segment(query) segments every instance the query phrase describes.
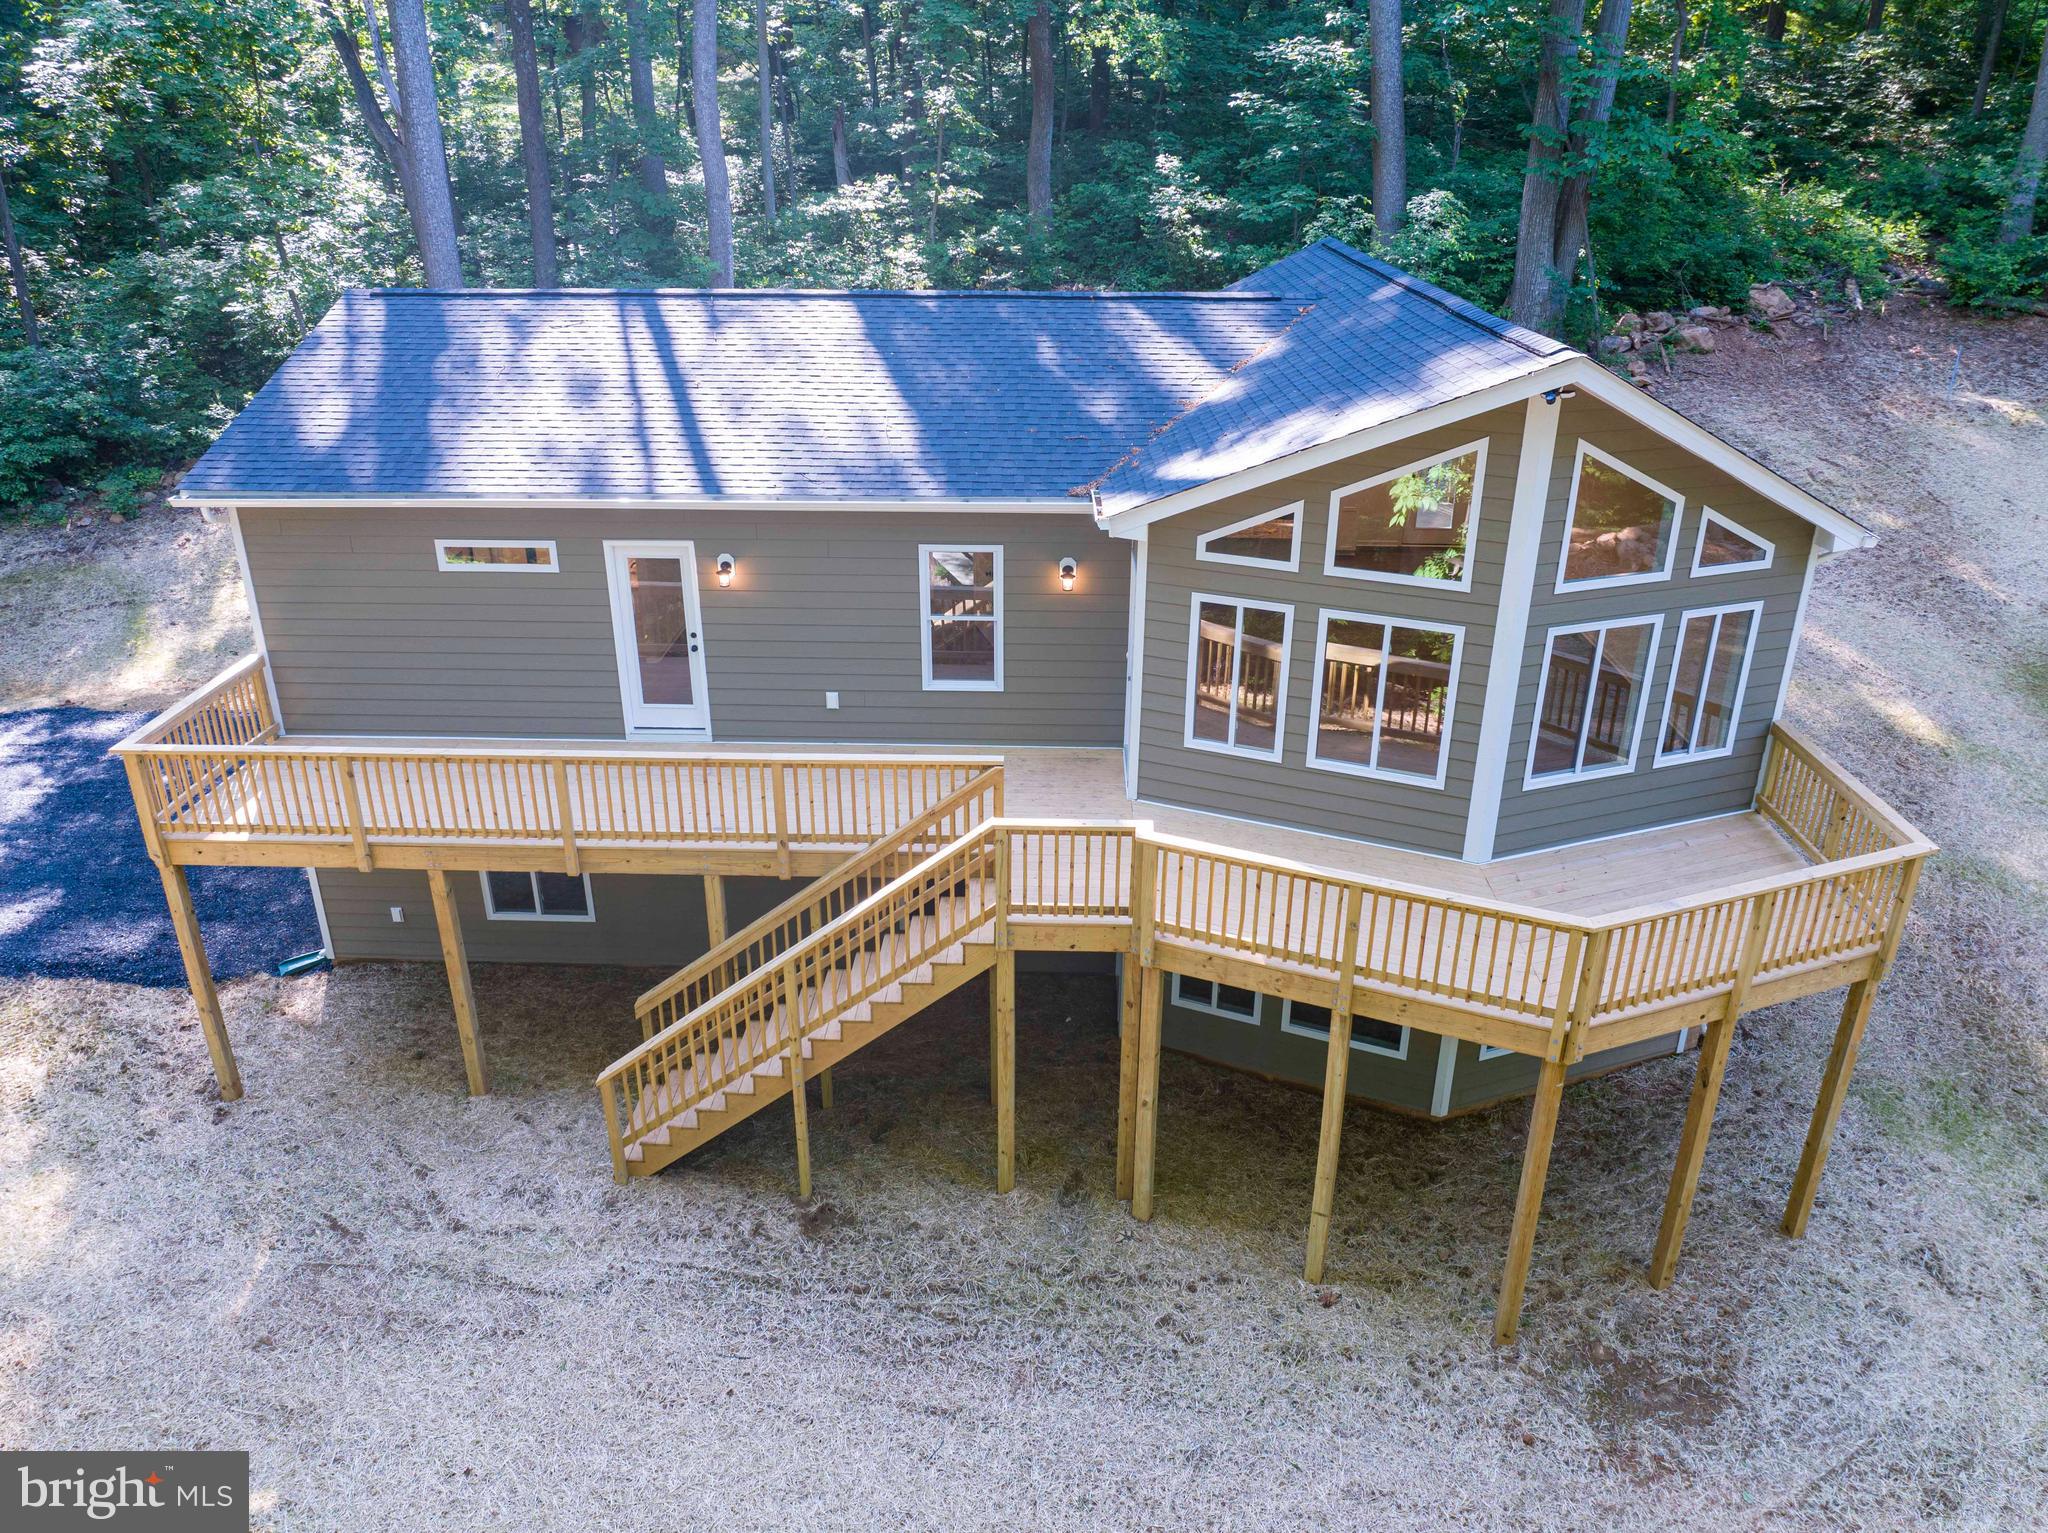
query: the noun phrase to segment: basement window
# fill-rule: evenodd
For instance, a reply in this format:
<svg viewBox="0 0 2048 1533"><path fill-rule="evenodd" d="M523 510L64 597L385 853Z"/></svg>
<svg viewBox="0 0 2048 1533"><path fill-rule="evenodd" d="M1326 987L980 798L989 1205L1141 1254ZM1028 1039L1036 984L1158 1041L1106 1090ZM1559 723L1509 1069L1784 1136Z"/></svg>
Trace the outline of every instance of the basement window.
<svg viewBox="0 0 2048 1533"><path fill-rule="evenodd" d="M1191 603L1190 660L1184 742L1193 748L1241 754L1277 761L1281 753L1292 609L1198 594Z"/></svg>
<svg viewBox="0 0 2048 1533"><path fill-rule="evenodd" d="M487 871L480 874L488 919L497 920L537 920L593 922L595 918L588 873L578 876L547 872L511 872Z"/></svg>
<svg viewBox="0 0 2048 1533"><path fill-rule="evenodd" d="M1482 440L1334 491L1327 558L1328 574L1350 578L1470 590L1472 573L1469 553L1478 523L1478 493L1484 472L1486 443Z"/></svg>
<svg viewBox="0 0 2048 1533"><path fill-rule="evenodd" d="M557 572L558 566L556 545L553 541L520 543L508 542L462 542L437 539L435 544L438 568L445 572L478 571L517 572Z"/></svg>
<svg viewBox="0 0 2048 1533"><path fill-rule="evenodd" d="M1256 1025L1258 1021L1258 996L1254 992L1207 979L1201 979L1175 974L1173 978L1172 1001L1178 1006Z"/></svg>
<svg viewBox="0 0 2048 1533"><path fill-rule="evenodd" d="M1412 626L1379 617L1324 611L1318 641L1319 684L1317 713L1311 727L1308 758L1311 767L1443 787L1447 762L1445 747L1457 682L1462 629Z"/></svg>
<svg viewBox="0 0 2048 1533"><path fill-rule="evenodd" d="M1678 643L1658 738L1656 765L1714 758L1731 754L1763 603L1687 612L1681 617Z"/></svg>
<svg viewBox="0 0 2048 1533"><path fill-rule="evenodd" d="M1524 785L1532 787L1626 773L1633 768L1645 707L1645 696L1663 618L1651 616L1549 632Z"/></svg>
<svg viewBox="0 0 2048 1533"><path fill-rule="evenodd" d="M1197 541L1196 556L1199 561L1291 570L1298 570L1303 505L1299 502L1279 510L1260 512L1202 535Z"/></svg>
<svg viewBox="0 0 2048 1533"><path fill-rule="evenodd" d="M1582 441L1579 445L1565 539L1556 589L1593 589L1665 580L1671 573L1683 496Z"/></svg>
<svg viewBox="0 0 2048 1533"><path fill-rule="evenodd" d="M965 549L923 545L919 551L923 605L921 639L924 690L1002 690L1003 680L1002 598L1002 548Z"/></svg>
<svg viewBox="0 0 2048 1533"><path fill-rule="evenodd" d="M1354 1013L1352 1020L1351 1047L1358 1051L1406 1059L1410 1029ZM1283 1031L1329 1040L1331 1028L1331 1012L1329 1008L1290 999L1284 1002L1282 1024Z"/></svg>

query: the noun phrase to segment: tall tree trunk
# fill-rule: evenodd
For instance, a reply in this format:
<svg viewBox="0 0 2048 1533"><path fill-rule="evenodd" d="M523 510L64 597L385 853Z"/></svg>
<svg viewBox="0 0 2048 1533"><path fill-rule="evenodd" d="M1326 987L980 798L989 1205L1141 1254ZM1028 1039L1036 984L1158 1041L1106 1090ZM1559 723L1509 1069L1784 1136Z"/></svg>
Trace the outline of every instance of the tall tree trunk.
<svg viewBox="0 0 2048 1533"><path fill-rule="evenodd" d="M1051 156L1054 108L1053 63L1048 0L1038 0L1027 24L1026 39L1031 105L1026 171L1027 212L1032 222L1043 228L1051 209Z"/></svg>
<svg viewBox="0 0 2048 1533"><path fill-rule="evenodd" d="M880 92L874 36L874 22L871 0L863 0L861 11L861 23L870 109L879 110Z"/></svg>
<svg viewBox="0 0 2048 1533"><path fill-rule="evenodd" d="M464 284L456 239L455 211L440 118L435 77L423 0L390 0L389 23L401 103L402 141L410 167L412 188L409 208L429 287L459 290Z"/></svg>
<svg viewBox="0 0 2048 1533"><path fill-rule="evenodd" d="M4 247L11 285L21 319L27 343L31 348L41 349L39 326L29 290L25 266L21 255L6 189L4 169L0 169L0 244Z"/></svg>
<svg viewBox="0 0 2048 1533"><path fill-rule="evenodd" d="M767 0L754 0L754 9L759 105L760 160L765 216L771 223L777 218L774 155L773 70L769 44Z"/></svg>
<svg viewBox="0 0 2048 1533"><path fill-rule="evenodd" d="M1869 0L1864 29L1865 34L1873 34L1881 31L1885 14L1886 0Z"/></svg>
<svg viewBox="0 0 2048 1533"><path fill-rule="evenodd" d="M1765 12L1764 34L1767 41L1774 43L1782 43L1785 35L1788 17L1787 0L1770 0Z"/></svg>
<svg viewBox="0 0 2048 1533"><path fill-rule="evenodd" d="M1610 118L1624 58L1633 0L1603 0L1593 36L1594 93L1590 101L1583 104L1577 116L1571 151L1577 166L1560 193L1557 228L1551 258L1552 269L1569 282L1582 253L1587 249L1592 167L1588 160L1597 154L1598 140Z"/></svg>
<svg viewBox="0 0 2048 1533"><path fill-rule="evenodd" d="M1570 140L1570 111L1563 83L1565 64L1576 56L1583 27L1584 0L1551 0L1543 39L1525 165L1515 263L1510 296L1510 315L1516 322L1537 330L1550 329L1557 316L1556 276L1552 263L1564 177L1562 166Z"/></svg>
<svg viewBox="0 0 2048 1533"><path fill-rule="evenodd" d="M657 272L672 270L675 223L670 210L666 162L658 148L661 130L654 89L645 0L623 0L627 34L629 93L638 151L637 174L642 196L641 224L657 242L656 258L651 264Z"/></svg>
<svg viewBox="0 0 2048 1533"><path fill-rule="evenodd" d="M1684 44L1689 25L1687 0L1672 0L1672 37L1665 117L1666 129L1675 128L1677 117L1678 85L1684 62Z"/></svg>
<svg viewBox="0 0 2048 1533"><path fill-rule="evenodd" d="M524 175L529 206L529 221L532 252L532 285L537 288L554 288L559 282L548 154L530 0L505 0L515 78Z"/></svg>
<svg viewBox="0 0 2048 1533"><path fill-rule="evenodd" d="M596 132L598 108L598 93L595 61L583 58L601 42L605 33L604 21L596 9L595 0L581 0L577 10L564 16L562 24L564 40L571 58L578 61L579 117L581 139L586 149L591 146Z"/></svg>
<svg viewBox="0 0 2048 1533"><path fill-rule="evenodd" d="M2008 11L2009 0L1989 0L1980 16L1979 31L1979 67L1969 116L1973 119L1981 116L1984 110L2002 36L2002 30Z"/></svg>
<svg viewBox="0 0 2048 1533"><path fill-rule="evenodd" d="M1106 44L1094 44L1092 50L1092 58L1090 67L1087 130L1092 135L1101 135L1107 126L1114 81L1109 62L1110 50Z"/></svg>
<svg viewBox="0 0 2048 1533"><path fill-rule="evenodd" d="M832 127L832 153L835 183L842 190L852 184L847 144L844 104L835 103Z"/></svg>
<svg viewBox="0 0 2048 1533"><path fill-rule="evenodd" d="M717 0L693 0L692 88L696 133L707 195L710 255L722 287L735 286L732 211L730 185L720 119L718 91L718 29Z"/></svg>
<svg viewBox="0 0 2048 1533"><path fill-rule="evenodd" d="M1389 239L1400 231L1406 212L1406 151L1401 0L1369 0L1371 106L1374 132L1372 160L1374 225L1379 240Z"/></svg>
<svg viewBox="0 0 2048 1533"><path fill-rule="evenodd" d="M2030 113L2023 133L2013 189L1998 239L2001 244L2015 243L2031 235L2044 162L2048 162L2048 35L2044 35L2043 50L2035 81Z"/></svg>

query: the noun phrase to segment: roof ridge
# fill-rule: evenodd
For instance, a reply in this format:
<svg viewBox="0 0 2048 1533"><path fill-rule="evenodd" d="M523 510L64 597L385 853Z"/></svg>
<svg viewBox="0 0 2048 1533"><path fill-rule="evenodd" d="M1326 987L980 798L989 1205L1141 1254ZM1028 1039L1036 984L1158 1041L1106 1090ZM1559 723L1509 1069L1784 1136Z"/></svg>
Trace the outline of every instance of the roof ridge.
<svg viewBox="0 0 2048 1533"><path fill-rule="evenodd" d="M524 298L556 300L642 298L793 299L850 298L1059 300L1098 302L1165 301L1263 303L1286 301L1283 295L1266 292L1227 291L1072 289L967 289L641 288L480 288L446 289L407 287L348 288L347 295L386 298L489 299Z"/></svg>
<svg viewBox="0 0 2048 1533"><path fill-rule="evenodd" d="M1317 242L1333 254L1430 303L1465 322L1534 356L1545 357L1576 350L1568 345L1493 314L1435 284L1374 257L1328 235Z"/></svg>

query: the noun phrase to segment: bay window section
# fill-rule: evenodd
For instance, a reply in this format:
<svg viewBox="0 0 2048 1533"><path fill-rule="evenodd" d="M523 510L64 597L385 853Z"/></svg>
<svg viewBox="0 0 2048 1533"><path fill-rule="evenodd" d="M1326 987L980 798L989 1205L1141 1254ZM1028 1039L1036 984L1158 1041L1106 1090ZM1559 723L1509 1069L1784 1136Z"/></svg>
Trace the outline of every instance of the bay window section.
<svg viewBox="0 0 2048 1533"><path fill-rule="evenodd" d="M1003 681L1002 594L1002 549L952 549L926 545L920 548L923 618L921 640L924 690L1002 690Z"/></svg>
<svg viewBox="0 0 2048 1533"><path fill-rule="evenodd" d="M1763 604L1758 603L1689 612L1682 616L1656 756L1656 765L1730 755Z"/></svg>
<svg viewBox="0 0 2048 1533"><path fill-rule="evenodd" d="M1597 588L1663 580L1670 576L1683 497L1582 441L1579 450L1556 589Z"/></svg>
<svg viewBox="0 0 2048 1533"><path fill-rule="evenodd" d="M1311 767L1443 786L1462 629L1413 626L1385 618L1325 611L1319 632L1317 710L1311 730L1308 758Z"/></svg>
<svg viewBox="0 0 2048 1533"><path fill-rule="evenodd" d="M1292 609L1199 594L1192 602L1185 744L1198 748L1276 759L1280 756Z"/></svg>
<svg viewBox="0 0 2048 1533"><path fill-rule="evenodd" d="M1361 579L1470 589L1470 552L1478 521L1478 490L1484 474L1485 444L1482 440L1334 492L1326 564L1329 574Z"/></svg>
<svg viewBox="0 0 2048 1533"><path fill-rule="evenodd" d="M1525 782L1530 787L1617 774L1632 770L1644 712L1647 684L1655 658L1662 619L1655 617L1552 630L1547 641Z"/></svg>

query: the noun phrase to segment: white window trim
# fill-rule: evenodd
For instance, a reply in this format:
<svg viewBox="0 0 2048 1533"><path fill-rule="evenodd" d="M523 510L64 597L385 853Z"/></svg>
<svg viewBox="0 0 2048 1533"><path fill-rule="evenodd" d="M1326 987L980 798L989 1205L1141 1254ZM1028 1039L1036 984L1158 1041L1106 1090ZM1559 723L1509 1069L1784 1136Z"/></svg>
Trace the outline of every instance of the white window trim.
<svg viewBox="0 0 2048 1533"><path fill-rule="evenodd" d="M1531 717L1530 737L1523 787L1527 791L1632 774L1639 754L1640 736L1649 714L1648 699L1660 649L1663 613L1618 618L1596 623L1566 623L1547 629ZM1558 635L1598 631L1603 637L1595 655L1595 667L1604 650L1605 633L1616 628L1637 627L1647 624L1651 629L1640 690L1643 696L1630 735L1627 759L1595 768L1538 776L1534 770L1544 698L1550 672L1549 662ZM1590 728L1592 700L1589 696L1587 722L1581 729Z"/></svg>
<svg viewBox="0 0 2048 1533"><path fill-rule="evenodd" d="M443 572L514 574L558 573L561 568L556 541L543 539L492 537L436 539L434 544L438 569ZM447 550L459 547L503 547L545 549L549 562L544 565L481 563L467 563L449 560Z"/></svg>
<svg viewBox="0 0 2048 1533"><path fill-rule="evenodd" d="M1768 570L1774 563L1776 544L1710 507L1703 505L1689 573L1694 578L1709 578L1723 575ZM1706 566L1702 564L1706 534L1710 523L1717 524L1737 536L1759 546L1763 551L1761 557L1741 563Z"/></svg>
<svg viewBox="0 0 2048 1533"><path fill-rule="evenodd" d="M929 692L953 691L998 692L1004 690L1005 661L1004 580L1004 550L1002 545L976 542L920 543L917 555L918 601L922 690ZM994 677L988 681L934 680L932 666L933 662L931 638L934 620L930 611L929 555L936 552L991 553L993 557L992 574L994 645Z"/></svg>
<svg viewBox="0 0 2048 1533"><path fill-rule="evenodd" d="M1483 438L1333 490L1329 495L1325 550L1324 573L1331 577L1446 591L1470 592L1477 563L1478 540L1484 491L1488 438ZM1424 576L1351 569L1338 566L1335 560L1338 531L1338 505L1344 497L1475 452L1477 456L1466 534L1464 574L1457 580L1442 580Z"/></svg>
<svg viewBox="0 0 2048 1533"><path fill-rule="evenodd" d="M1412 1030L1406 1025L1400 1025L1401 1040L1397 1049L1359 1038L1355 1026L1349 1040L1350 1046L1355 1051L1397 1059L1406 1059ZM1283 1032L1312 1038L1327 1043L1330 1035L1328 1028L1318 1028L1296 1022L1293 1018L1294 1000L1284 999L1281 1026Z"/></svg>
<svg viewBox="0 0 2048 1533"><path fill-rule="evenodd" d="M1292 604L1269 602L1222 594L1196 592L1191 597L1184 714L1184 745L1191 749L1258 760L1280 761L1284 750L1288 692L1291 682ZM1235 744L1237 716L1235 697L1244 654L1242 611L1250 608L1279 613L1283 618L1280 667L1276 688L1275 740L1271 750L1253 749ZM1201 609L1205 602L1239 608L1233 670L1229 742L1198 740L1195 729Z"/></svg>
<svg viewBox="0 0 2048 1533"><path fill-rule="evenodd" d="M1295 502L1263 511L1200 535L1197 540L1195 558L1200 562L1273 570L1299 571L1305 507L1305 501ZM1289 553L1285 562L1208 551L1210 542L1278 518L1290 515L1293 519Z"/></svg>
<svg viewBox="0 0 2048 1533"><path fill-rule="evenodd" d="M1505 1047L1480 1044L1478 1048L1478 1060L1485 1061L1514 1054L1518 1051Z"/></svg>
<svg viewBox="0 0 2048 1533"><path fill-rule="evenodd" d="M1682 531L1685 501L1681 494L1582 439L1577 446L1554 587L1556 593L1590 591L1666 581L1671 578ZM1586 458L1593 457L1610 468L1663 496L1673 504L1670 536L1666 539L1664 565L1658 570L1572 581L1566 578L1570 540Z"/></svg>
<svg viewBox="0 0 2048 1533"><path fill-rule="evenodd" d="M587 872L582 875L586 913L582 914L541 913L538 886L534 890L536 910L529 912L500 912L495 907L490 888L488 871L478 873L483 895L486 918L495 921L536 921L543 922L594 923L596 919L590 876ZM537 877L533 871L526 870L530 881ZM497 870L503 872L515 872L523 870Z"/></svg>
<svg viewBox="0 0 2048 1533"><path fill-rule="evenodd" d="M1253 1007L1251 1015L1247 1016L1212 1003L1183 996L1183 984L1191 980L1220 988L1222 982L1181 975L1176 971L1173 975L1170 997L1172 1004L1185 1009L1256 1027L1261 1025L1261 998L1257 992L1253 992Z"/></svg>
<svg viewBox="0 0 2048 1533"><path fill-rule="evenodd" d="M1371 614L1325 609L1320 614L1315 654L1307 759L1306 764L1313 769L1440 790L1445 788L1465 634L1465 626L1434 621L1407 620ZM1388 656L1383 652L1378 691L1375 698L1375 718L1372 748L1374 765L1364 767L1319 756L1319 735L1328 628L1333 619L1382 624L1390 647L1392 626L1401 626L1452 635L1453 642L1444 715L1442 745L1434 778L1378 767L1379 733L1388 669Z"/></svg>
<svg viewBox="0 0 2048 1533"><path fill-rule="evenodd" d="M1680 614L1675 626L1675 642L1663 709L1655 739L1653 768L1713 760L1733 755L1736 745L1750 672L1766 603L1759 600L1722 606L1690 609ZM1736 612L1749 612L1751 619L1730 710L1728 737L1725 746L1708 751L1667 752L1663 747L1675 699L1676 681L1688 624L1695 618L1713 617L1715 625L1708 642L1707 665L1710 669L1722 619ZM1695 738L1704 716L1703 711L1695 715L1693 734ZM1703 668L1702 689L1708 672Z"/></svg>

